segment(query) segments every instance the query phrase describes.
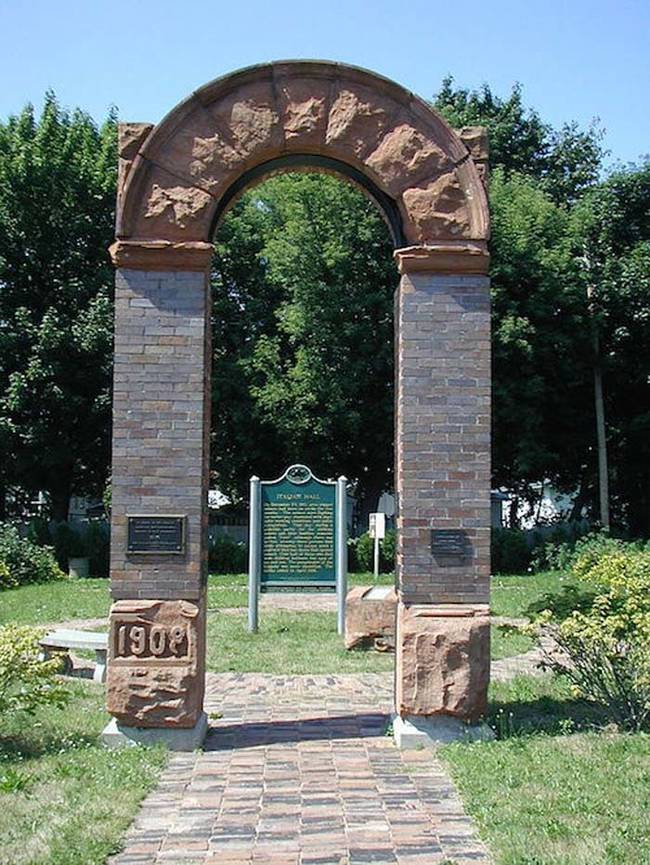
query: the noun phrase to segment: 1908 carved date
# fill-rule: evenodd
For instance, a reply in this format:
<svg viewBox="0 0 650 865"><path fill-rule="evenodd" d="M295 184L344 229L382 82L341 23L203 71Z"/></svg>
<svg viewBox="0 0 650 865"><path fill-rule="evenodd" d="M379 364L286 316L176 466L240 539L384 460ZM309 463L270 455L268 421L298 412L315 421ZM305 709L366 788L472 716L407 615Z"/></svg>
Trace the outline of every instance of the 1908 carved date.
<svg viewBox="0 0 650 865"><path fill-rule="evenodd" d="M146 623L138 624L127 623L117 625L115 629L115 635L114 657L119 658L133 657L140 658L146 658L150 657L163 658L167 657L178 658L186 657L188 650L188 639L187 626L183 624L167 627L163 625Z"/></svg>

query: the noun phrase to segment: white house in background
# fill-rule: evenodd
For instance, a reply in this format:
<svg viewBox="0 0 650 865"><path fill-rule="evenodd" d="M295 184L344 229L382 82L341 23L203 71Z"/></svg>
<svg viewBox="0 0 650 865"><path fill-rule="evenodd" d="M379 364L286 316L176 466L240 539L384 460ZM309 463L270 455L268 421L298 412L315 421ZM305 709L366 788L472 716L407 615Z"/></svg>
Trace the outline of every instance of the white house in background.
<svg viewBox="0 0 650 865"><path fill-rule="evenodd" d="M517 523L523 529L531 529L541 525L550 525L566 521L572 512L577 491L568 494L557 491L548 481L531 485L539 497L537 502L533 508L520 500L517 507ZM502 503L503 519L503 525L510 525L510 512L516 497L511 493L504 491L505 498Z"/></svg>

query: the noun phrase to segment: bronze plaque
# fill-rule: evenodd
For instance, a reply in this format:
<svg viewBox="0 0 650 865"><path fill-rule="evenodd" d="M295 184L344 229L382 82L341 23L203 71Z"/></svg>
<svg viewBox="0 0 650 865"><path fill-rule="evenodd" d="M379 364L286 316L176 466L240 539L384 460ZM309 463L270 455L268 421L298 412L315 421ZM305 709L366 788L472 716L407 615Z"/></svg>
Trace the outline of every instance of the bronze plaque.
<svg viewBox="0 0 650 865"><path fill-rule="evenodd" d="M433 556L439 564L444 565L460 564L469 561L472 556L472 545L466 531L458 529L432 529L431 534L431 549Z"/></svg>
<svg viewBox="0 0 650 865"><path fill-rule="evenodd" d="M179 555L185 552L185 516L173 515L134 515L127 517L128 525L127 552L131 554L146 554Z"/></svg>

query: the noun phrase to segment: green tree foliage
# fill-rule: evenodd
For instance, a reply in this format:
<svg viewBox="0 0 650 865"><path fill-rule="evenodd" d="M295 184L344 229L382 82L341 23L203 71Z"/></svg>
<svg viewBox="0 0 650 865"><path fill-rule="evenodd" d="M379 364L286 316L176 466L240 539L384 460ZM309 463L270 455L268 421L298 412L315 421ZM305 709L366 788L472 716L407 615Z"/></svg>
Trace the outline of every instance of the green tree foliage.
<svg viewBox="0 0 650 865"><path fill-rule="evenodd" d="M531 503L535 498L534 483L546 478L562 489L573 490L579 485L593 437L593 399L590 387L591 342L585 293L568 241L570 219L567 210L555 204L547 193L531 178L497 169L492 178L490 196L492 216L493 386L494 395L493 466L494 484L506 486Z"/></svg>
<svg viewBox="0 0 650 865"><path fill-rule="evenodd" d="M592 289L594 325L599 331L605 390L606 416L611 468L611 482L615 522L628 528L635 535L650 535L650 162L646 160L641 166L617 170L601 184L588 191L572 214L572 252L580 263L583 283Z"/></svg>
<svg viewBox="0 0 650 865"><path fill-rule="evenodd" d="M397 280L389 234L376 207L348 183L323 175L299 174L273 178L244 196L226 217L217 235L214 277L214 464L220 486L243 495L250 474L273 477L290 462L306 462L321 477L342 473L359 482L361 496L372 501L390 482L392 454L393 378L392 299Z"/></svg>
<svg viewBox="0 0 650 865"><path fill-rule="evenodd" d="M479 124L487 129L490 147L490 162L493 168L500 167L508 174L515 172L537 179L554 201L565 204L572 201L598 178L603 155L602 144L602 132L595 121L587 130L580 129L576 123L568 123L557 129L542 120L537 112L524 106L521 85L516 85L506 99L496 96L487 84L476 91L454 87L453 77L447 76L444 81L432 104L454 128Z"/></svg>
<svg viewBox="0 0 650 865"><path fill-rule="evenodd" d="M112 272L106 251L113 235L116 176L116 123L111 116L100 130L85 113L63 111L50 92L39 120L30 107L0 126L0 446L2 450L0 485L14 484L26 491L47 490L55 518L66 518L70 491L100 491L106 478L110 430L109 391L112 322L111 293Z"/></svg>
<svg viewBox="0 0 650 865"><path fill-rule="evenodd" d="M523 104L521 88L517 86L505 100L493 94L488 85L475 92L456 87L447 77L433 104L453 126L482 125L488 129L493 173L491 182L494 385L494 483L509 487L535 507L535 484L546 478L565 491L579 490L575 512L594 503L597 479L593 381L592 325L599 329L603 358L607 429L615 524L635 534L650 534L648 374L650 335L650 196L648 164L617 171L601 182L602 136L596 124L583 131L572 122L556 130ZM594 322L586 299L587 285L594 291Z"/></svg>

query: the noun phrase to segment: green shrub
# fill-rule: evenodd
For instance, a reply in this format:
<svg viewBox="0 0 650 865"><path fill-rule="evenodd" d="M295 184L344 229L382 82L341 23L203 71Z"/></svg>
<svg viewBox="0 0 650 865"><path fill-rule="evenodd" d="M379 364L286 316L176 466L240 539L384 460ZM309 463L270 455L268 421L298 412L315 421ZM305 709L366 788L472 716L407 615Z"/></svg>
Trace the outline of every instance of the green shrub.
<svg viewBox="0 0 650 865"><path fill-rule="evenodd" d="M33 712L38 706L47 705L63 706L68 698L68 693L57 676L60 665L60 659L44 661L39 658L38 640L43 632L29 626L11 624L0 628L0 715L10 715L18 711Z"/></svg>
<svg viewBox="0 0 650 865"><path fill-rule="evenodd" d="M380 553L386 572L392 572L395 568L396 548L397 534L395 529L387 529L384 539L380 543Z"/></svg>
<svg viewBox="0 0 650 865"><path fill-rule="evenodd" d="M367 531L357 539L356 548L356 555L358 567L361 572L373 571L374 542Z"/></svg>
<svg viewBox="0 0 650 865"><path fill-rule="evenodd" d="M101 578L109 576L110 556L110 524L104 520L95 519L89 521L85 530L85 542L86 554L89 559L89 573L91 577L97 577Z"/></svg>
<svg viewBox="0 0 650 865"><path fill-rule="evenodd" d="M227 535L217 535L209 543L209 569L211 573L226 574L245 573L248 567L247 558L247 546L242 542L237 542Z"/></svg>
<svg viewBox="0 0 650 865"><path fill-rule="evenodd" d="M70 558L89 558L89 574L93 577L107 577L109 573L110 526L104 519L92 519L86 523L72 524L65 522L49 522L41 518L35 518L29 524L28 537L32 542L40 546L51 546L60 568L67 572Z"/></svg>
<svg viewBox="0 0 650 865"><path fill-rule="evenodd" d="M491 568L493 573L500 574L522 573L529 569L531 558L531 549L527 540L526 534L522 529L496 528L491 531Z"/></svg>
<svg viewBox="0 0 650 865"><path fill-rule="evenodd" d="M547 665L570 680L579 696L601 703L617 723L625 729L639 730L650 727L650 551L634 545L600 539L596 542L585 542L573 565L572 573L576 580L595 590L588 606L560 620L547 610L539 617L554 639L559 650L547 653Z"/></svg>
<svg viewBox="0 0 650 865"><path fill-rule="evenodd" d="M602 530L562 540L552 537L536 547L531 562L532 570L557 570L568 571L579 557L588 553L595 558L605 552L617 550L623 547L626 542L613 538L606 530Z"/></svg>
<svg viewBox="0 0 650 865"><path fill-rule="evenodd" d="M16 578L12 573L9 568L4 562L0 561L0 590L18 586L18 582Z"/></svg>
<svg viewBox="0 0 650 865"><path fill-rule="evenodd" d="M9 524L0 524L0 563L4 568L0 573L0 588L4 588L35 583L42 583L65 578L65 575L58 566L52 551L46 547L37 546L27 538L21 538L17 528ZM7 572L8 576L3 578L2 574Z"/></svg>
<svg viewBox="0 0 650 865"><path fill-rule="evenodd" d="M367 532L349 542L349 569L350 571L367 572L373 571L374 563L374 540ZM388 529L384 538L380 542L380 559L379 564L380 572L384 573L391 572L395 566L396 534L395 529ZM354 553L350 556L350 549Z"/></svg>

